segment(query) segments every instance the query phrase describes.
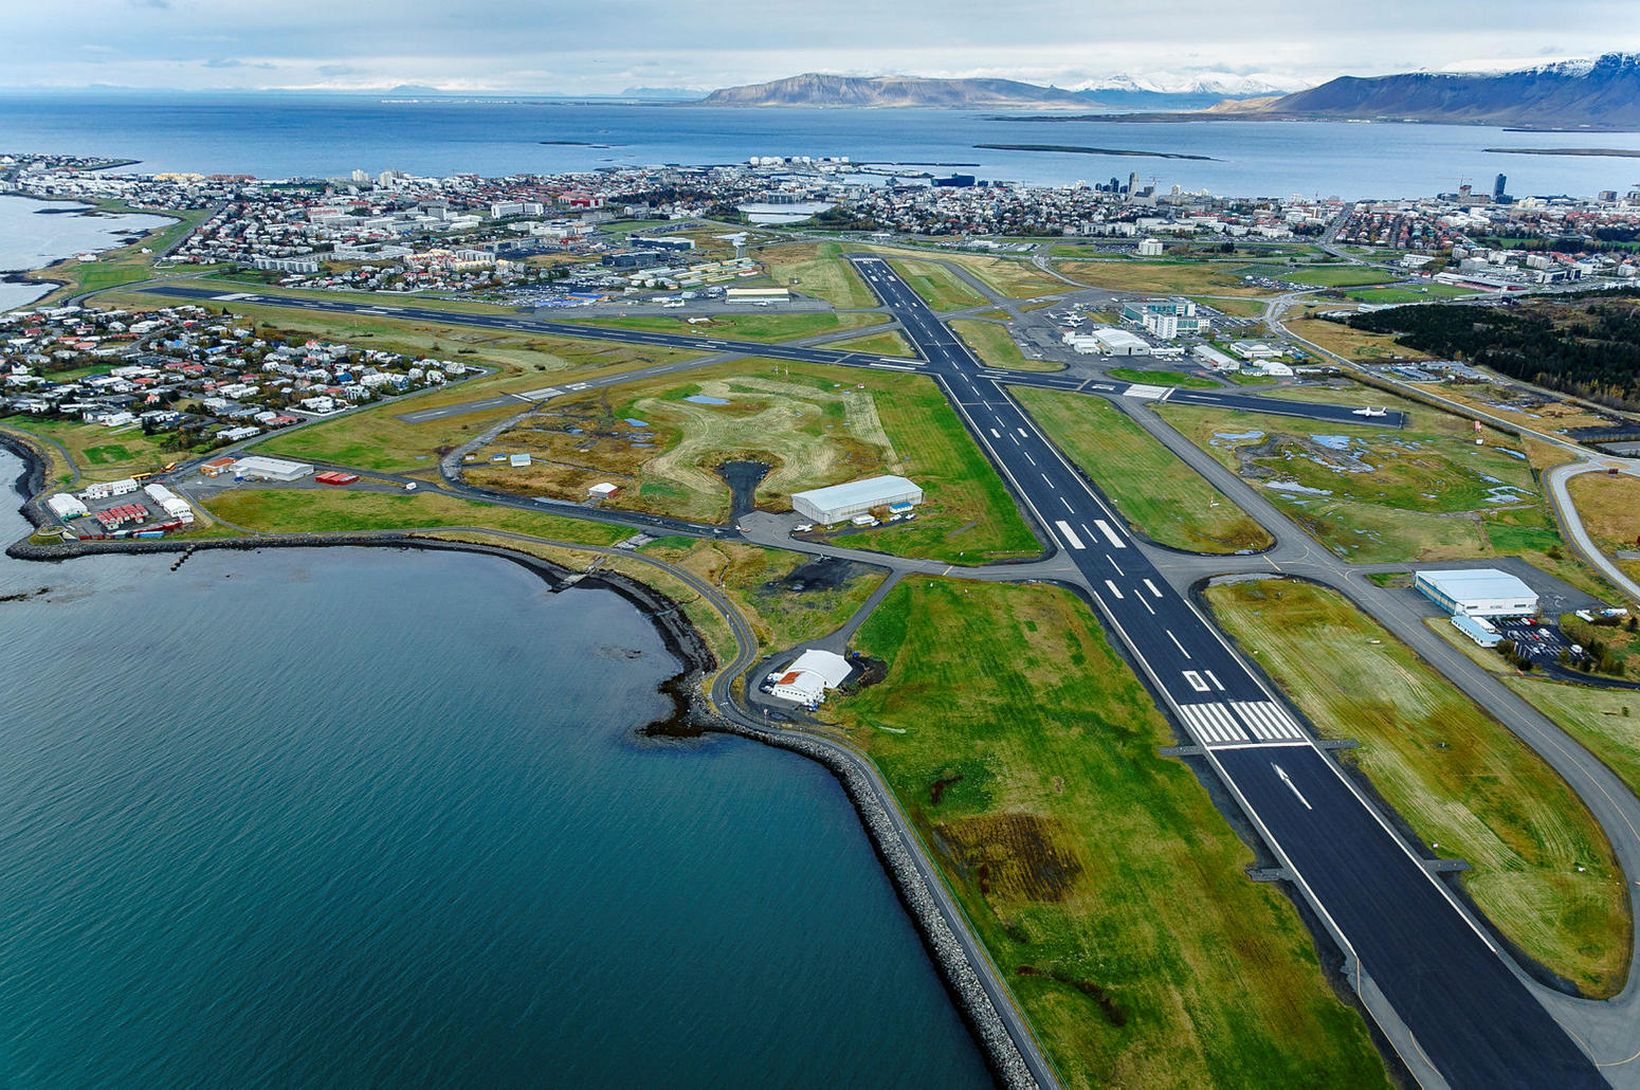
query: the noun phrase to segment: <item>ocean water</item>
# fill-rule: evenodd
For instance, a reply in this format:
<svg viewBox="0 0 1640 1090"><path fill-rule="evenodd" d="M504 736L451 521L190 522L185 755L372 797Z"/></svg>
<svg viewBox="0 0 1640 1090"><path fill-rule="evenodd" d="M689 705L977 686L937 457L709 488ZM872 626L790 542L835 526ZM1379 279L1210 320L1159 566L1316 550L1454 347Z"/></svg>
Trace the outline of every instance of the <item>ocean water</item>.
<svg viewBox="0 0 1640 1090"><path fill-rule="evenodd" d="M1234 195L1378 197L1417 196L1452 190L1464 179L1489 192L1495 173L1510 175L1510 193L1592 195L1601 189L1624 189L1640 180L1640 161L1491 154L1487 147L1637 147L1635 134L1516 133L1480 126L1298 122L1125 123L996 121L990 112L930 110L740 109L526 100L417 100L367 96L0 92L0 150L96 154L141 160L144 169L251 173L262 177L327 176L392 168L437 175L470 170L488 175L594 169L619 164L743 162L750 155L848 155L859 161L962 163L981 177L1046 185L1127 177L1131 170L1159 183ZM1041 143L1207 155L1213 162L975 149L977 143Z"/></svg>
<svg viewBox="0 0 1640 1090"><path fill-rule="evenodd" d="M171 222L163 216L86 214L88 206L68 202L40 201L5 194L0 197L0 311L23 305L51 291L51 286L4 280L5 274L39 268L80 252L106 250L126 243L129 233L142 233Z"/></svg>
<svg viewBox="0 0 1640 1090"><path fill-rule="evenodd" d="M106 557L51 566L0 561L0 603L0 962L0 1085L32 1088L342 1086L445 1087L983 1087L988 1075L839 789L822 769L791 755L732 739L653 743L632 732L663 706L653 687L676 667L645 619L610 592L551 594L525 570L494 558L379 550L200 552L171 574L169 557ZM0 475L11 481L16 460L0 454ZM7 502L6 540L20 528Z"/></svg>

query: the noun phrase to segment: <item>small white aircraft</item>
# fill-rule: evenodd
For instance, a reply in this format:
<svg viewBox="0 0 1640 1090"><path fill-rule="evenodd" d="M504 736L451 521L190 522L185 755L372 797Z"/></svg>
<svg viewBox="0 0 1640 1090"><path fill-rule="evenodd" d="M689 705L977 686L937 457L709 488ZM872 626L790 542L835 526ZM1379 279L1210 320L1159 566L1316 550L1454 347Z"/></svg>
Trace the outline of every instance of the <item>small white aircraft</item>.
<svg viewBox="0 0 1640 1090"><path fill-rule="evenodd" d="M1387 409L1380 407L1363 407L1352 411L1354 415L1371 418L1380 418L1387 416Z"/></svg>

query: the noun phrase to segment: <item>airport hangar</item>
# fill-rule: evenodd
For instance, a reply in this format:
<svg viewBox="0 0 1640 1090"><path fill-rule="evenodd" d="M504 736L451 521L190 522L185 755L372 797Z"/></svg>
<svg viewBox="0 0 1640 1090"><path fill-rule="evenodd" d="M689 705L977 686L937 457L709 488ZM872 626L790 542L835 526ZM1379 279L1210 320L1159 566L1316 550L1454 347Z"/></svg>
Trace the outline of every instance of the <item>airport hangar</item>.
<svg viewBox="0 0 1640 1090"><path fill-rule="evenodd" d="M879 507L892 507L899 504L920 504L924 498L922 489L909 479L899 476L885 475L796 493L791 496L793 508L799 514L815 523L829 525L845 521Z"/></svg>
<svg viewBox="0 0 1640 1090"><path fill-rule="evenodd" d="M1414 587L1418 592L1455 616L1482 617L1511 617L1534 616L1538 612L1539 597L1527 584L1515 576L1494 568L1419 571L1414 573Z"/></svg>

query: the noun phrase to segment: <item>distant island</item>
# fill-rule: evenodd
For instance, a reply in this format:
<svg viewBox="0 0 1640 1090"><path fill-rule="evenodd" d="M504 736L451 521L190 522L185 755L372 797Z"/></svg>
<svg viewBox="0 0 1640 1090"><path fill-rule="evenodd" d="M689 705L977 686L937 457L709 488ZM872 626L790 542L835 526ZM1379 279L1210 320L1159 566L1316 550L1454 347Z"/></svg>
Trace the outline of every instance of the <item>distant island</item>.
<svg viewBox="0 0 1640 1090"><path fill-rule="evenodd" d="M1482 150L1489 153L1535 155L1640 158L1640 149L1594 148L1516 148L1490 147Z"/></svg>
<svg viewBox="0 0 1640 1090"><path fill-rule="evenodd" d="M1169 159L1207 161L1219 161L1210 156L1195 154L1126 149L1117 149L1085 146L1053 144L980 143L972 146L978 149L1051 152L1062 153L1113 156L1146 157Z"/></svg>

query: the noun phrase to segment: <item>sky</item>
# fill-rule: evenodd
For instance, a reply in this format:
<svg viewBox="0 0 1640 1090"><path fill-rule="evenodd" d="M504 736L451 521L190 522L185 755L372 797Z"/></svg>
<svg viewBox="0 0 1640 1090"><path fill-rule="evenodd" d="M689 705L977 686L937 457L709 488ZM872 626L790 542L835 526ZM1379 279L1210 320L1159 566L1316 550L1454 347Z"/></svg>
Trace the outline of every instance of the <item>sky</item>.
<svg viewBox="0 0 1640 1090"><path fill-rule="evenodd" d="M0 85L15 87L114 86L181 90L295 88L363 91L413 84L458 92L613 94L637 87L714 88L808 72L1011 78L1076 88L1117 73L1169 84L1203 76L1250 76L1288 89L1342 76L1403 71L1501 69L1617 50L1640 51L1640 23L1632 0L1235 0L892 0L321 0L0 0Z"/></svg>

